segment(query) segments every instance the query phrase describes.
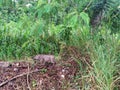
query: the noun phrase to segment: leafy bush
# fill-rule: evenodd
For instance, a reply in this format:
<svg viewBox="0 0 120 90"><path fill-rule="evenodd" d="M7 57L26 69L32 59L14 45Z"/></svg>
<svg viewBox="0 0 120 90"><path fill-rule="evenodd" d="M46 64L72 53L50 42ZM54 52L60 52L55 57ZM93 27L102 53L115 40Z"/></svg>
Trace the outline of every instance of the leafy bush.
<svg viewBox="0 0 120 90"><path fill-rule="evenodd" d="M98 87L97 90L112 90L114 87L117 88L115 85L116 81L120 78L118 73L120 61L120 33L119 34L120 26L120 15L119 0L49 0L22 0L1 0L0 3L0 59L12 59L28 57L33 55L42 53L47 54L59 54L62 44L69 46L73 46L78 48L83 53L87 53L90 57L92 65L92 69L89 73L85 73L82 77L89 77L94 79L94 86ZM90 89L91 83L86 83L87 78L83 84L83 89ZM78 60L77 62L81 63Z"/></svg>

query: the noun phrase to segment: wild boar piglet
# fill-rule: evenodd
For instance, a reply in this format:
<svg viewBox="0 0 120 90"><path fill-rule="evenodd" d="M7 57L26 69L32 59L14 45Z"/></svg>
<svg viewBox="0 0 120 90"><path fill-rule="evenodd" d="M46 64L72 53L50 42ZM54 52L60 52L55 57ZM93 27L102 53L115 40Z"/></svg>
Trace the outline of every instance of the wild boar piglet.
<svg viewBox="0 0 120 90"><path fill-rule="evenodd" d="M44 64L47 63L51 63L55 64L55 59L54 55L46 55L40 54L33 57L33 58L36 64L37 63L39 62Z"/></svg>

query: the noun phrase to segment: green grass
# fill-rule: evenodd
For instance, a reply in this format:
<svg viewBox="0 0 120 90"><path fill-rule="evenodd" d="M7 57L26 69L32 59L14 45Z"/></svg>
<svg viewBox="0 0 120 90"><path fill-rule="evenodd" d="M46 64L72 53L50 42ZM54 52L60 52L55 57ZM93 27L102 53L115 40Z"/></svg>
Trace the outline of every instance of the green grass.
<svg viewBox="0 0 120 90"><path fill-rule="evenodd" d="M90 68L90 70L88 70L82 67L80 69L80 73L82 70L82 76L77 76L80 77L82 81L82 90L92 90L90 89L99 90L119 90L117 87L116 83L120 82L119 81L120 76L118 75L120 66L119 67L120 61L120 35L119 33L115 34L111 34L111 32L108 28L102 27L100 31L99 31L94 34L89 34L86 36L82 36L81 38L80 34L78 37L76 34L74 38L72 38L74 42L73 43L78 46L85 50L81 51L84 52L85 52L89 54L90 55L90 59L92 62L92 67L88 66L86 67ZM81 61L80 63L78 59L78 63L81 67ZM85 41L82 44L81 40ZM88 72L89 71L89 73L85 73ZM78 78L76 79L80 80ZM88 37L90 38L85 38ZM85 45L82 45L83 44ZM80 85L81 87L81 84Z"/></svg>
<svg viewBox="0 0 120 90"><path fill-rule="evenodd" d="M115 63L119 61L119 57L117 56L119 53L119 49L118 49L120 45L119 40L120 40L119 35L120 34L118 34L111 35L109 30L107 31L102 29L101 32L100 32L94 37L93 42L92 48L92 52L90 52L92 63L93 61L93 77L95 78L96 84L99 90L113 90L114 88L114 83L113 83L115 79L114 77L116 77L115 74L117 73L117 69L119 69L115 66L118 65ZM103 40L104 41L100 41L101 37ZM100 34L100 38L99 36Z"/></svg>
<svg viewBox="0 0 120 90"><path fill-rule="evenodd" d="M90 60L92 64L92 68L91 68L88 73L86 68L80 67L80 71L82 71L82 75L77 75L77 79L82 81L82 83L80 87L82 87L82 90L90 90L91 88L95 90L119 90L118 85L120 82L120 44L119 19L119 10L111 6L113 5L114 7L114 3L110 3L108 2L111 7L106 7L108 12L107 13L104 17L106 17L105 18L99 26L93 29L90 25L90 20L94 11L92 10L91 9L97 7L98 3L99 4L98 0L91 0L91 6L90 6L88 1L86 0L84 2L84 6L82 3L78 3L79 0L73 0L74 3L68 2L72 0L60 1L54 1L54 0L49 4L45 1L39 0L39 2L32 2L34 6L30 8L25 8L25 6L18 4L19 5L13 8L5 7L0 4L0 16L4 18L0 18L0 60L8 60L15 59L15 60L27 57L30 57L34 55L42 53L43 54L53 54L58 55L61 50L60 49L62 48L62 44L69 46L74 46L80 49L81 54L86 54L90 55ZM86 9L86 4L90 9L84 11L82 10ZM8 14L10 8L12 12ZM78 59L78 62L80 66L82 66ZM110 18L111 16L113 17L114 16L116 18ZM116 14L116 11L118 11L118 14ZM13 16L16 14L18 16ZM92 2L94 2L94 6L93 4ZM90 12L89 16L88 12ZM90 68L89 65L88 68ZM92 34L91 32L92 29Z"/></svg>
<svg viewBox="0 0 120 90"><path fill-rule="evenodd" d="M26 56L31 56L35 54L42 53L55 53L57 49L56 44L57 46L57 42L50 40L52 41L51 43L49 39L51 38L48 34L46 38L45 35L46 35L45 32L44 33L42 29L45 29L45 26L44 28L42 20L39 20L35 22L33 22L33 20L29 17L24 16L20 21L16 22L14 22L12 21L8 23L4 23L0 25L0 43L1 41L0 46L0 58L2 59L19 58L24 58ZM38 23L39 21L39 25Z"/></svg>

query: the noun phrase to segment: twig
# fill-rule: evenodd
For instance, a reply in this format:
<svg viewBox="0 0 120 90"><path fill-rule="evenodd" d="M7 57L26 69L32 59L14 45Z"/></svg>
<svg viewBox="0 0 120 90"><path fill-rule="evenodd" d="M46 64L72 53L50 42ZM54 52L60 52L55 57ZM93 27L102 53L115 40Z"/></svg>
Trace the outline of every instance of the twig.
<svg viewBox="0 0 120 90"><path fill-rule="evenodd" d="M29 82L29 78L30 72L29 64L28 63L28 68L27 79L27 85L29 90L31 90Z"/></svg>
<svg viewBox="0 0 120 90"><path fill-rule="evenodd" d="M86 11L91 4L92 2L92 0L90 1L89 2L85 8L84 8L83 12Z"/></svg>
<svg viewBox="0 0 120 90"><path fill-rule="evenodd" d="M4 86L6 84L11 81L15 79L26 75L29 74L35 73L41 71L39 70L33 70L33 71L20 74L21 75L16 75L16 76L10 79L5 81L5 82L0 83L0 87Z"/></svg>

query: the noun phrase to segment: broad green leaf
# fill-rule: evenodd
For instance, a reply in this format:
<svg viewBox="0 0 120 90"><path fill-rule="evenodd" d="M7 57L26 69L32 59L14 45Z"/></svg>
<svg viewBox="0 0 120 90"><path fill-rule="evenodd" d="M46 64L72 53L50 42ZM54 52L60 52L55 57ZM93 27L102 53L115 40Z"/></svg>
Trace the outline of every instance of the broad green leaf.
<svg viewBox="0 0 120 90"><path fill-rule="evenodd" d="M77 25L78 17L78 15L75 15L71 17L70 22L69 20L70 26L72 26L73 27Z"/></svg>
<svg viewBox="0 0 120 90"><path fill-rule="evenodd" d="M82 13L81 11L80 16L84 22L88 25L89 25L90 19L87 13L83 12Z"/></svg>

